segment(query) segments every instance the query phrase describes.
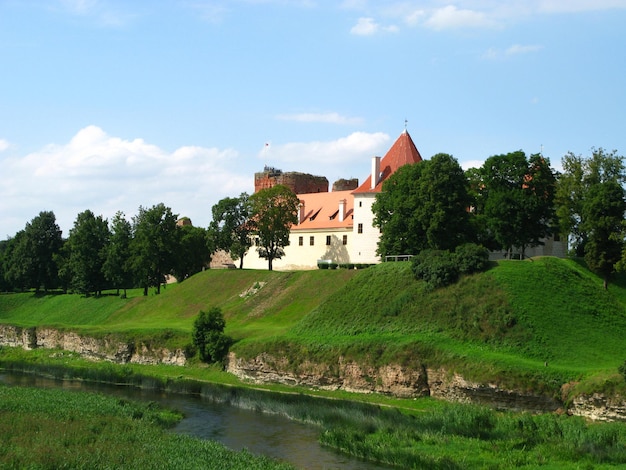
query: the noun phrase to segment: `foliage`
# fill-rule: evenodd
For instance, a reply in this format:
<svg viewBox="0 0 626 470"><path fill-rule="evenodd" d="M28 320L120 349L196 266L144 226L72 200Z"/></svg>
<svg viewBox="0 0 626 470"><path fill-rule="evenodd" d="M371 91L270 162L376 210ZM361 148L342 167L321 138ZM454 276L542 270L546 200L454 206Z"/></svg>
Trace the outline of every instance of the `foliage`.
<svg viewBox="0 0 626 470"><path fill-rule="evenodd" d="M209 230L215 241L215 248L230 253L233 258L240 260L239 267L242 270L244 257L251 245L251 234L253 226L250 222L252 211L250 198L248 194L244 192L238 198L224 198L212 207L212 214L213 218L209 228Z"/></svg>
<svg viewBox="0 0 626 470"><path fill-rule="evenodd" d="M80 293L86 295L92 293L99 295L106 286L106 282L103 269L106 257L110 234L107 220L93 214L89 209L78 215L70 232L69 237L64 246L66 268L70 281L71 288Z"/></svg>
<svg viewBox="0 0 626 470"><path fill-rule="evenodd" d="M179 283L181 282L194 274L200 272L208 266L211 260L211 253L214 251L208 245L208 238L207 231L200 227L196 227L189 225L182 225L177 228L180 233L179 246L175 258L175 264L173 273Z"/></svg>
<svg viewBox="0 0 626 470"><path fill-rule="evenodd" d="M291 226L298 222L297 215L299 199L289 188L283 185L277 185L270 188L262 189L250 197L250 202L252 209L251 227L258 238L257 249L259 256L268 260L268 269L272 271L273 259L280 259L284 253L283 248L289 245L289 235Z"/></svg>
<svg viewBox="0 0 626 470"><path fill-rule="evenodd" d="M602 148L593 148L591 157L585 157L571 153L564 156L561 161L564 172L559 176L555 199L560 229L562 233L570 234L572 250L576 255L582 257L585 253L585 246L589 236L590 224L585 223L583 212L583 205L591 187L597 184L612 181L622 185L626 182L626 169L622 155L618 155L616 150L608 152Z"/></svg>
<svg viewBox="0 0 626 470"><path fill-rule="evenodd" d="M489 257L489 251L483 246L472 243L467 243L457 247L455 251L455 259L458 269L461 274L472 274L472 273L485 271L490 266Z"/></svg>
<svg viewBox="0 0 626 470"><path fill-rule="evenodd" d="M232 343L232 339L224 333L225 323L221 309L214 307L207 311L201 311L193 324L192 337L192 341L194 345L198 350L201 360L208 363L213 363L220 362L225 358Z"/></svg>
<svg viewBox="0 0 626 470"><path fill-rule="evenodd" d="M383 184L382 192L377 194L372 209L374 213L374 225L381 229L381 235L377 251L380 256L407 254L416 254L425 249L453 249L460 244L472 238L471 229L467 209L470 205L467 179L456 159L446 154L437 154L429 160L401 167L388 178Z"/></svg>
<svg viewBox="0 0 626 470"><path fill-rule="evenodd" d="M6 253L5 270L5 277L8 283L19 289L27 289L32 288L47 291L51 289L58 288L60 284L56 259L63 243L60 229L56 222L56 217L52 211L42 211L26 225L24 230L17 233L15 237L10 240Z"/></svg>
<svg viewBox="0 0 626 470"><path fill-rule="evenodd" d="M523 151L518 151L503 155L497 155L487 158L480 171L481 176L477 210L484 215L486 229L490 232L499 246L509 252L515 247L520 247L524 259L525 248L542 244L541 239L552 234L555 216L554 211L554 199L556 180L554 172L550 167L549 160L538 154L532 155L527 159Z"/></svg>
<svg viewBox="0 0 626 470"><path fill-rule="evenodd" d="M620 260L624 246L624 216L626 209L625 193L623 187L615 181L606 181L590 186L582 205L582 214L584 222L581 227L587 235L587 240L585 246L585 260L589 268L603 277L605 290L617 264Z"/></svg>
<svg viewBox="0 0 626 470"><path fill-rule="evenodd" d="M156 287L156 291L160 294L161 286L165 281L165 276L174 269L177 249L179 245L179 237L180 233L177 229L176 222L177 216L167 207L162 202L148 209L140 207L138 213L133 219L133 236L131 247L133 272L134 271L137 284L144 289L144 295L147 295L148 287Z"/></svg>
<svg viewBox="0 0 626 470"><path fill-rule="evenodd" d="M131 266L131 253L132 227L129 221L125 217L123 212L118 211L114 216L111 222L109 243L106 250L106 255L103 267L103 273L105 277L114 288L119 289L124 288L124 297L126 297L126 289L133 287L133 282Z"/></svg>
<svg viewBox="0 0 626 470"><path fill-rule="evenodd" d="M291 467L273 461L265 457L256 457L246 451L236 452L214 442L167 432L165 428L171 427L181 416L174 412L162 409L153 403L138 403L123 399L92 393L19 387L0 386L0 456L0 465L4 468L65 468L88 469L129 468L170 468L191 469L195 468L220 469L224 468L241 469L286 469Z"/></svg>
<svg viewBox="0 0 626 470"><path fill-rule="evenodd" d="M427 249L421 252L416 256L412 258L412 269L416 279L424 280L429 287L436 288L446 286L456 282L459 276L459 268L456 261L455 256L448 251Z"/></svg>

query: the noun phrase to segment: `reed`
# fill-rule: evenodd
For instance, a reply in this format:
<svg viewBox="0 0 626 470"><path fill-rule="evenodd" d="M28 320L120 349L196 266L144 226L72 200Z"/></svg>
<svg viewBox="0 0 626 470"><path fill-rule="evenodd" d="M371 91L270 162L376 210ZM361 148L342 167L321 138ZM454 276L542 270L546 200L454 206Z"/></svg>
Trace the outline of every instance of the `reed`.
<svg viewBox="0 0 626 470"><path fill-rule="evenodd" d="M21 387L0 386L0 468L56 469L61 468L83 469L134 468L154 469L161 468L192 469L202 468L215 469L288 469L293 467L262 457L258 457L246 452L232 451L217 443L171 433L165 430L181 418L177 413L163 409L151 403L141 403L109 397L99 394L82 392Z"/></svg>

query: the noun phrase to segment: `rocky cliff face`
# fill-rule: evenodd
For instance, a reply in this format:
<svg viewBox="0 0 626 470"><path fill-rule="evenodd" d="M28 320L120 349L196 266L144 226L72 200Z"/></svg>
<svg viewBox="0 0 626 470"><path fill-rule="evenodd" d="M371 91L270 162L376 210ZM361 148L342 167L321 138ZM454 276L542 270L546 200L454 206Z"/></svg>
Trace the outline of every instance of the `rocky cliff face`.
<svg viewBox="0 0 626 470"><path fill-rule="evenodd" d="M503 410L542 412L554 412L565 407L563 402L552 397L504 389L495 384L476 383L443 369L428 368L417 361L409 366L396 364L389 364L377 367L363 365L340 357L336 363L322 364L305 361L297 366L290 365L287 359L263 353L253 359L245 360L230 352L226 369L243 380L255 383L278 383L333 390L343 390L360 393L378 393L403 398L414 398L428 396L456 402L479 404ZM0 346L21 347L25 349L45 348L62 349L78 353L87 358L123 363L186 365L185 351L119 341L111 337L93 338L49 328L22 328L0 324ZM575 397L566 411L570 414L580 416L593 420L610 421L626 421L626 400L623 396L609 397L599 394ZM566 389L569 384L564 384L562 396L567 396Z"/></svg>
<svg viewBox="0 0 626 470"><path fill-rule="evenodd" d="M78 353L87 358L97 360L105 360L118 363L158 364L185 365L186 358L183 350L178 349L173 351L162 347L153 348L143 343L123 342L111 337L97 338L82 336L70 331L61 331L49 328L23 328L6 325L0 325L0 346L21 347L25 349L45 348L52 349L61 349Z"/></svg>
<svg viewBox="0 0 626 470"><path fill-rule="evenodd" d="M263 354L248 360L241 359L231 352L228 359L227 370L243 380L259 383L278 383L333 390L343 390L361 393L377 393L406 398L414 398L428 396L456 402L479 404L502 410L540 412L561 412L565 407L562 401L554 397L506 389L492 383L485 384L470 381L458 374L441 369L426 368L418 362L408 366L393 364L377 367L365 366L340 358L336 364L327 364L323 365L305 362L296 367L290 365L286 359ZM615 420L626 421L626 401L620 397L608 398L598 395L577 397L566 412L596 420Z"/></svg>

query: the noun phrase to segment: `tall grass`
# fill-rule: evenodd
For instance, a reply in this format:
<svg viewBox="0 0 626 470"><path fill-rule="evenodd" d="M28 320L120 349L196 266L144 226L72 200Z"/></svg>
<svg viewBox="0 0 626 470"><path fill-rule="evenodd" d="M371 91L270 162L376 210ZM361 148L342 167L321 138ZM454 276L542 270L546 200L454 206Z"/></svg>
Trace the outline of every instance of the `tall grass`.
<svg viewBox="0 0 626 470"><path fill-rule="evenodd" d="M98 363L91 370L87 367L68 367L64 372L62 363L52 370L45 364L31 364L30 370L59 378L70 377L101 381L125 382L137 386L175 393L194 394L218 403L276 414L318 426L322 444L367 460L387 463L403 468L482 468L505 469L514 467L575 468L600 468L626 464L626 423L606 423L590 424L580 418L553 414L501 413L485 407L445 403L427 399L395 402L396 407L382 406L342 399L325 399L300 393L274 393L251 388L227 386L183 377L168 377L157 373L163 368L152 366L135 367ZM159 418L151 404L137 410L129 406L125 411L107 412L107 406L96 407L105 414L143 415L149 420L168 423L167 418ZM29 402L21 410L27 414L33 411ZM80 359L65 358L68 363L82 364ZM55 400L48 400L51 407L56 407Z"/></svg>
<svg viewBox="0 0 626 470"><path fill-rule="evenodd" d="M20 387L0 386L0 467L7 468L56 469L61 468L86 469L131 468L160 469L164 468L189 469L203 468L214 469L286 469L291 467L266 458L253 456L247 452L234 452L217 443L166 432L166 428L174 424L181 417L175 413L160 408L151 403L143 404L90 393Z"/></svg>

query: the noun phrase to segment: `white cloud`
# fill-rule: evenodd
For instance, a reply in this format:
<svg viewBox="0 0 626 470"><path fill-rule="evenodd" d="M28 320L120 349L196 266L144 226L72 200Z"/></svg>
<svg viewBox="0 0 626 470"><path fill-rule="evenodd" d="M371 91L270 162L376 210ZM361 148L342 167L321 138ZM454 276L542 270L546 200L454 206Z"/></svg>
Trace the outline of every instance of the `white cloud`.
<svg viewBox="0 0 626 470"><path fill-rule="evenodd" d="M622 0L539 0L538 5L538 10L542 12L551 13L583 12L588 11L595 11L611 9L626 9L626 1Z"/></svg>
<svg viewBox="0 0 626 470"><path fill-rule="evenodd" d="M128 140L107 135L100 127L90 126L81 130L67 143L62 145L52 144L36 152L20 157L12 157L2 161L5 169L0 176L0 183L4 196L0 201L0 236L13 235L42 210L53 210L65 235L69 232L78 213L88 209L109 219L120 209L130 217L136 214L139 206L150 206L162 202L171 208L174 213L191 218L195 225L208 226L211 206L224 197L237 195L252 188L252 175L233 172L230 167L241 166L239 154L233 150L187 146L168 152L141 139Z"/></svg>
<svg viewBox="0 0 626 470"><path fill-rule="evenodd" d="M6 150L10 147L10 143L6 140L4 139L0 139L0 152L2 152Z"/></svg>
<svg viewBox="0 0 626 470"><path fill-rule="evenodd" d="M376 34L383 32L388 32L393 33L398 31L397 26L393 25L383 26L376 22L373 18L369 17L362 17L358 19L358 20L356 25L351 28L350 32L355 35L368 36Z"/></svg>
<svg viewBox="0 0 626 470"><path fill-rule="evenodd" d="M361 124L364 119L343 116L335 112L330 113L306 113L290 114L278 115L277 119L281 120L301 122L314 123L344 124Z"/></svg>
<svg viewBox="0 0 626 470"><path fill-rule="evenodd" d="M275 145L260 151L258 157L271 166L276 166L286 171L299 171L327 177L331 180L336 177L362 177L367 175L369 162L371 157L386 152L390 137L384 133L355 132L347 136L331 141L298 142ZM363 174L346 174L346 172L353 172L354 168L361 169Z"/></svg>
<svg viewBox="0 0 626 470"><path fill-rule="evenodd" d="M491 60L495 60L518 55L531 53L540 51L544 47L540 45L524 45L514 44L506 49L502 50L495 48L490 48L481 56L485 59Z"/></svg>
<svg viewBox="0 0 626 470"><path fill-rule="evenodd" d="M484 12L466 9L459 9L452 4L442 8L436 9L425 22L425 25L433 29L438 30L466 28L474 28L492 26L495 24Z"/></svg>
<svg viewBox="0 0 626 470"><path fill-rule="evenodd" d="M509 47L504 53L508 56L536 52L544 48L543 46L537 45L522 45L516 44Z"/></svg>

